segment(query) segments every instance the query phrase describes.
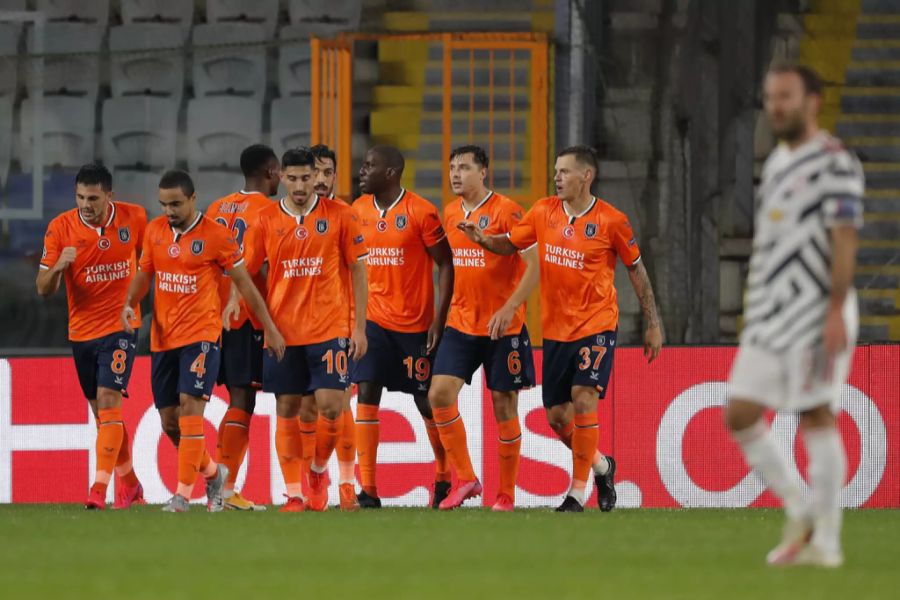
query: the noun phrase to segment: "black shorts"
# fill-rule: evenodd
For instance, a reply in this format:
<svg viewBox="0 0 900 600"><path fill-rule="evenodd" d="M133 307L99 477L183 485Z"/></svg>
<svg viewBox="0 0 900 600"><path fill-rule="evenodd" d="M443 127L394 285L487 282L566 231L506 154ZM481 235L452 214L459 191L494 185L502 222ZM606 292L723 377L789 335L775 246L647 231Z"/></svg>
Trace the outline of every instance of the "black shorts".
<svg viewBox="0 0 900 600"><path fill-rule="evenodd" d="M433 358L427 354L427 332L415 333L405 333L388 330L373 322L366 320L366 330L368 349L366 355L359 362L352 365L352 383L370 382L382 386L388 390L401 392L419 396L427 395L431 382Z"/></svg>
<svg viewBox="0 0 900 600"><path fill-rule="evenodd" d="M212 393L218 374L221 358L221 352L218 343L204 341L169 350L151 353L151 385L156 409L180 406L179 394L184 394L208 400Z"/></svg>
<svg viewBox="0 0 900 600"><path fill-rule="evenodd" d="M97 388L102 387L116 390L127 396L126 390L136 353L137 331L131 334L121 331L92 340L71 343L76 370L81 388L86 398L94 401L97 397Z"/></svg>
<svg viewBox="0 0 900 600"><path fill-rule="evenodd" d="M264 345L264 333L253 327L252 323L248 320L239 328L222 332L221 364L218 376L217 382L228 387L260 387L262 383Z"/></svg>
<svg viewBox="0 0 900 600"><path fill-rule="evenodd" d="M349 386L349 361L347 353L349 342L348 338L337 338L320 343L287 347L283 359L279 362L276 357L266 353L264 357L263 384L264 391L279 395L309 395L320 389L346 390Z"/></svg>
<svg viewBox="0 0 900 600"><path fill-rule="evenodd" d="M475 336L463 333L451 327L445 329L435 360L434 375L449 375L465 380L467 384L471 384L472 376L482 364L485 369L488 390L503 392L519 390L535 386L535 373L532 349L527 329L524 325L518 335L505 336L497 340L493 340L488 336Z"/></svg>
<svg viewBox="0 0 900 600"><path fill-rule="evenodd" d="M572 400L571 387L576 386L596 387L601 398L605 397L613 363L616 337L616 331L608 331L569 342L560 342L544 339L542 399L546 409Z"/></svg>

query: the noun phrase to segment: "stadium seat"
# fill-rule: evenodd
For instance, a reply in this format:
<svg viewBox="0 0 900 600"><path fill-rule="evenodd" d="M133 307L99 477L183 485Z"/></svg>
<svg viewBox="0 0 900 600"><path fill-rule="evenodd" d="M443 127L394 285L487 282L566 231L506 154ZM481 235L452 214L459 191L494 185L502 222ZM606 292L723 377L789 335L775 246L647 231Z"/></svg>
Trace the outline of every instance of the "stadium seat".
<svg viewBox="0 0 900 600"><path fill-rule="evenodd" d="M238 169L240 152L247 146L260 141L262 128L262 114L261 103L254 98L231 97L200 98L189 101L187 110L188 164L191 172L195 173L203 169Z"/></svg>
<svg viewBox="0 0 900 600"><path fill-rule="evenodd" d="M270 111L270 144L279 158L287 149L309 144L311 131L310 120L311 101L309 97L297 96L299 97L279 98L273 100Z"/></svg>
<svg viewBox="0 0 900 600"><path fill-rule="evenodd" d="M110 37L111 87L114 96L141 94L168 95L178 103L182 96L184 84L184 54L181 50L183 42L182 31L178 25L162 23L137 23L110 28ZM153 51L166 48L177 48L177 51Z"/></svg>
<svg viewBox="0 0 900 600"><path fill-rule="evenodd" d="M10 165L12 149L13 115L13 107L14 97L10 95L0 96L0 189L2 189L7 180Z"/></svg>
<svg viewBox="0 0 900 600"><path fill-rule="evenodd" d="M140 205L146 208L149 220L161 214L161 210L158 200L158 185L161 173L149 171L121 169L115 169L113 176L113 190L115 199Z"/></svg>
<svg viewBox="0 0 900 600"><path fill-rule="evenodd" d="M17 91L18 77L18 63L17 58L20 29L16 24L0 23L0 96L11 95L15 95Z"/></svg>
<svg viewBox="0 0 900 600"><path fill-rule="evenodd" d="M198 209L205 211L211 203L218 199L235 192L241 189L244 183L243 177L239 171L207 171L192 174L196 192Z"/></svg>
<svg viewBox="0 0 900 600"><path fill-rule="evenodd" d="M199 25L193 29L193 43L195 48L193 66L193 79L195 96L204 96L228 94L232 95L251 96L261 99L265 96L266 76L266 48L263 44L267 39L264 25L249 23L218 23L214 24ZM203 48L207 46L219 45L231 41L241 43L260 42L258 46L236 46L212 48Z"/></svg>
<svg viewBox="0 0 900 600"><path fill-rule="evenodd" d="M359 29L362 5L362 0L290 0L288 10L291 23L309 23L338 26L343 31Z"/></svg>
<svg viewBox="0 0 900 600"><path fill-rule="evenodd" d="M44 54L49 55L44 58L43 87L45 94L66 94L81 95L93 98L97 97L99 82L99 53L103 40L105 28L98 25L67 22L51 22L44 26L45 38L43 44ZM34 27L28 27L28 52L35 52ZM36 79L35 62L31 63L29 71L28 86L33 89Z"/></svg>
<svg viewBox="0 0 900 600"><path fill-rule="evenodd" d="M102 112L102 138L104 163L112 167L135 166L142 168L164 168L175 164L178 117L178 104L171 99L146 96L130 96L109 99L104 102Z"/></svg>
<svg viewBox="0 0 900 600"><path fill-rule="evenodd" d="M311 57L310 46L307 41L289 44L285 43L279 46L279 59L278 70L280 95L283 97L295 95L308 95L311 91ZM290 25L282 28L279 33L279 39L283 42L290 40L308 39L307 25Z"/></svg>
<svg viewBox="0 0 900 600"><path fill-rule="evenodd" d="M206 0L206 19L208 23L239 22L257 23L264 26L267 38L273 38L279 15L279 0Z"/></svg>
<svg viewBox="0 0 900 600"><path fill-rule="evenodd" d="M95 113L94 103L92 99L67 96L45 96L43 100L43 117L41 121L43 129L43 161L45 166L78 167L94 159ZM29 98L22 101L19 134L20 141L17 155L24 171L30 171L32 166L33 136L32 113L33 100Z"/></svg>
<svg viewBox="0 0 900 600"><path fill-rule="evenodd" d="M36 9L45 13L49 21L77 21L95 24L105 28L109 19L109 0L37 0Z"/></svg>
<svg viewBox="0 0 900 600"><path fill-rule="evenodd" d="M178 25L182 32L182 40L188 39L194 16L194 2L189 0L121 0L121 14L123 23L128 24L153 22L174 24Z"/></svg>

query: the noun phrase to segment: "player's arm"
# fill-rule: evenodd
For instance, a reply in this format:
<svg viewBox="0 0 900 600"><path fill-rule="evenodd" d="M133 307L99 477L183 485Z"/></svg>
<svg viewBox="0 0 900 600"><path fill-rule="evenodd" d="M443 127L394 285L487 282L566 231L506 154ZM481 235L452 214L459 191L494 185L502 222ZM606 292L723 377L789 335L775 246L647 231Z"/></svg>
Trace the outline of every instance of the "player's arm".
<svg viewBox="0 0 900 600"><path fill-rule="evenodd" d="M650 364L658 357L662 343L662 332L659 314L649 276L642 261L639 260L628 267L628 273L632 286L639 301L643 315L645 327L644 338L644 354Z"/></svg>
<svg viewBox="0 0 900 600"><path fill-rule="evenodd" d="M488 332L491 338L496 340L502 337L512 321L518 308L529 298L539 281L539 265L536 246L523 250L521 255L526 264L526 268L523 275L512 294L506 302L491 318L488 325Z"/></svg>
<svg viewBox="0 0 900 600"><path fill-rule="evenodd" d="M131 324L136 318L136 308L149 291L153 274L139 269L130 283L120 318L124 329L128 333L133 333L134 329Z"/></svg>
<svg viewBox="0 0 900 600"><path fill-rule="evenodd" d="M232 280L233 285L245 300L250 308L263 324L266 337L266 343L270 352L274 353L279 361L283 358L285 350L285 340L272 319L265 302L252 280L250 275L245 266L241 264L233 267L229 273Z"/></svg>
<svg viewBox="0 0 900 600"><path fill-rule="evenodd" d="M463 232L472 241L478 244L485 249L493 253L503 255L511 255L519 250L509 239L506 234L490 235L486 235L473 223L469 221L465 221L458 224L457 228Z"/></svg>
<svg viewBox="0 0 900 600"><path fill-rule="evenodd" d="M59 289L62 277L65 271L75 260L77 251L75 247L64 247L61 252L59 257L55 264L49 268L41 267L37 275L36 284L38 294L43 297L48 297L53 294Z"/></svg>
<svg viewBox="0 0 900 600"><path fill-rule="evenodd" d="M443 332L446 322L452 298L454 285L454 272L451 249L446 236L432 246L427 247L427 251L438 267L438 289L439 299L434 321L428 331L426 352L430 354L437 346Z"/></svg>
<svg viewBox="0 0 900 600"><path fill-rule="evenodd" d="M351 334L349 352L352 359L358 362L367 353L366 320L368 289L365 258L353 262L350 266L351 284L354 300L354 330Z"/></svg>
<svg viewBox="0 0 900 600"><path fill-rule="evenodd" d="M851 224L831 228L830 234L832 255L831 268L831 278L832 282L823 341L827 355L831 359L846 347L848 342L843 315L843 306L849 290L852 286L856 264L856 257L859 243L857 228Z"/></svg>

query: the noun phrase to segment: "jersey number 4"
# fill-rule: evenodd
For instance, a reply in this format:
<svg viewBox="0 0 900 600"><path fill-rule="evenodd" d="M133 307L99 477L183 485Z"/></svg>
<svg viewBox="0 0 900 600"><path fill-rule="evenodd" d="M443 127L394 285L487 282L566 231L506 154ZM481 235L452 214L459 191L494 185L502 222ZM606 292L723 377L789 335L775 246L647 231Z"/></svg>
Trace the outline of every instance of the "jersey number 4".
<svg viewBox="0 0 900 600"><path fill-rule="evenodd" d="M190 368L190 372L195 374L198 379L202 379L206 372L205 363L206 357L206 353L200 353L197 357L192 363Z"/></svg>

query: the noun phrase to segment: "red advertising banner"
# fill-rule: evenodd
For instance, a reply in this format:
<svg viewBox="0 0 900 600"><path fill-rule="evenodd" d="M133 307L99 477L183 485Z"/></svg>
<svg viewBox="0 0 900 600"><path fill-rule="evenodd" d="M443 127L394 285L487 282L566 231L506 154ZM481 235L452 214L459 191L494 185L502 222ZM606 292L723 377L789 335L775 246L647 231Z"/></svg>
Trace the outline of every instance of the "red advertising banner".
<svg viewBox="0 0 900 600"><path fill-rule="evenodd" d="M728 373L735 349L728 347L666 348L654 365L647 365L639 349L618 349L610 392L600 406L601 451L614 455L618 463L617 486L620 507L720 507L773 506L778 503L749 469L725 430L722 417ZM0 502L83 502L94 468L95 425L81 393L71 358L0 360ZM900 346L865 346L857 349L849 383L844 386L840 424L849 457L848 481L843 491L842 503L849 507L900 507ZM382 403L378 477L379 491L387 505L425 505L433 479L433 462L425 428L410 397L386 392ZM539 386L520 395L520 414L523 425L522 459L516 500L519 506L555 506L568 489L571 453L552 435L543 412ZM151 399L149 358L137 359L123 412L133 448L135 468L149 502L165 502L176 485L176 451L163 433ZM284 488L274 448L274 397L260 393L251 429L250 451L237 481L248 497L259 503L282 503ZM489 394L479 373L461 395L459 407L466 423L473 463L485 487L484 504L492 504L497 490L497 432ZM777 414L772 422L777 438L794 459L798 481L807 466L795 415ZM219 386L207 409L207 445L214 454L216 427L227 408L227 392ZM332 468L332 501L337 502L337 463ZM536 367L540 374L541 352L536 352ZM195 497L202 498L203 485L196 486Z"/></svg>

